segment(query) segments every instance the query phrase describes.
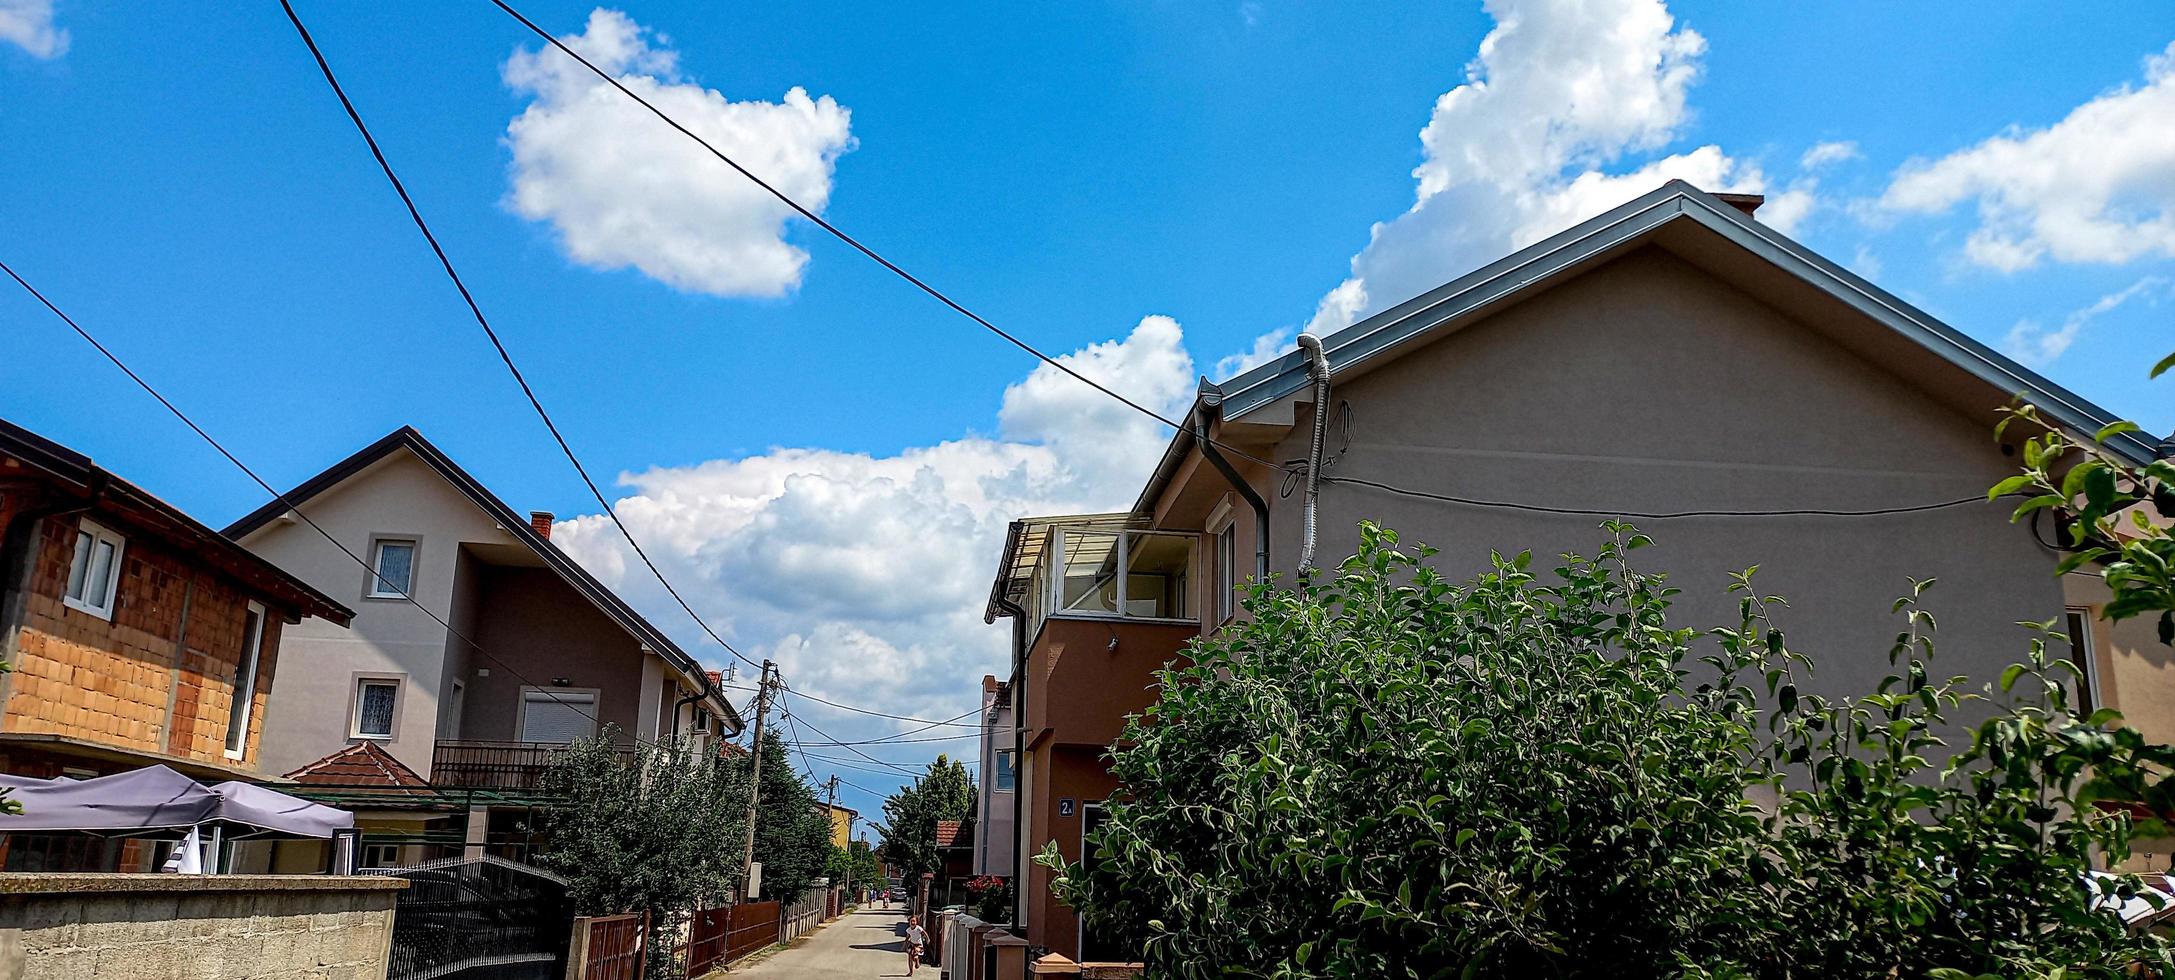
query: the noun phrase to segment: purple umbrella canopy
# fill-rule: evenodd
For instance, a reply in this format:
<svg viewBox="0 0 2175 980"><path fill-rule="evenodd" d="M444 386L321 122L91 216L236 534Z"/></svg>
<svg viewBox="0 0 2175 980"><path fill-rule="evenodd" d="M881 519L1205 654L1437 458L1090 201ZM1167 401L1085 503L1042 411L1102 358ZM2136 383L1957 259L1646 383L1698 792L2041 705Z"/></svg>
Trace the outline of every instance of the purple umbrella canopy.
<svg viewBox="0 0 2175 980"><path fill-rule="evenodd" d="M335 829L353 827L353 814L246 783L230 782L209 788L166 766L160 765L89 779L42 779L0 774L0 783L22 807L22 814L0 815L0 832L20 833L82 831L115 834L181 830L207 824L222 824L234 830L230 837L267 836L329 838Z"/></svg>

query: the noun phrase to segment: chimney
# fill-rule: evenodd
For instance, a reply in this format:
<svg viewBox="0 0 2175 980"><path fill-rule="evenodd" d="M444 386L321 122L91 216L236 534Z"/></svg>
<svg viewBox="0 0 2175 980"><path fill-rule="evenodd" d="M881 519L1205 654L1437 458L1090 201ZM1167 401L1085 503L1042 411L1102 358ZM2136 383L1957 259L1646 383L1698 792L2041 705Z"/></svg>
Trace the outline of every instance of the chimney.
<svg viewBox="0 0 2175 980"><path fill-rule="evenodd" d="M1734 193L1717 193L1713 196L1738 210L1748 217L1753 217L1758 208L1764 203L1764 195L1758 194Z"/></svg>
<svg viewBox="0 0 2175 980"><path fill-rule="evenodd" d="M555 516L552 512L544 511L532 511L530 515L530 526L541 537L547 540L551 537L551 531Z"/></svg>

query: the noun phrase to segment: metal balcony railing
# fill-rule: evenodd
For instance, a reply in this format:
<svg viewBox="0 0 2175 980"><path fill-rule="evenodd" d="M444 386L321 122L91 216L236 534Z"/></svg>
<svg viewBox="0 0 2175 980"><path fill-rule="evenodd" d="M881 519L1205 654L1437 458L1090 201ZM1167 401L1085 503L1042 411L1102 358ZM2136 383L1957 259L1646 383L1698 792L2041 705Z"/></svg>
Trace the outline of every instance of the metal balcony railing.
<svg viewBox="0 0 2175 980"><path fill-rule="evenodd" d="M544 777L555 755L565 750L565 744L510 741L440 740L435 744L430 781L433 785L448 788L514 790L541 790L544 785ZM619 749L624 761L631 763L636 755L631 746Z"/></svg>

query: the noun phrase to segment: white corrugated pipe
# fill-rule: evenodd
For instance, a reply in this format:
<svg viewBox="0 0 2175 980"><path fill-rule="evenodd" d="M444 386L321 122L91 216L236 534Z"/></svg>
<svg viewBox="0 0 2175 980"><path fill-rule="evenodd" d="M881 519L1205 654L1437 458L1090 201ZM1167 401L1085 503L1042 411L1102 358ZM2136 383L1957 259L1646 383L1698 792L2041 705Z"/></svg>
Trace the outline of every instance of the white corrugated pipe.
<svg viewBox="0 0 2175 980"><path fill-rule="evenodd" d="M1302 574L1313 569L1317 538L1317 504L1329 409L1330 369L1320 338L1310 333L1301 333L1297 339L1298 346L1305 355L1313 386L1314 412L1303 500L1302 538L1298 569Z"/></svg>

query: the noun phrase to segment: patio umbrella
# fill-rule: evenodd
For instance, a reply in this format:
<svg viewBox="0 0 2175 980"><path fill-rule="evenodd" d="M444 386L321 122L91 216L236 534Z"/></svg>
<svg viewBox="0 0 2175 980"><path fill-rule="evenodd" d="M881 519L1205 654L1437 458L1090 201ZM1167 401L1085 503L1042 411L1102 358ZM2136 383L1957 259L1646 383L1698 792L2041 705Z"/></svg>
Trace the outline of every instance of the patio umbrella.
<svg viewBox="0 0 2175 980"><path fill-rule="evenodd" d="M298 798L258 785L237 781L230 781L211 786L211 790L220 800L214 819L234 827L228 838L272 836L331 838L336 830L353 828L355 820L353 813Z"/></svg>
<svg viewBox="0 0 2175 980"><path fill-rule="evenodd" d="M0 774L0 784L9 787L9 796L21 804L23 813L0 816L0 832L17 833L80 831L100 833L186 829L213 819L223 799L207 787L164 765L89 779L40 779Z"/></svg>

